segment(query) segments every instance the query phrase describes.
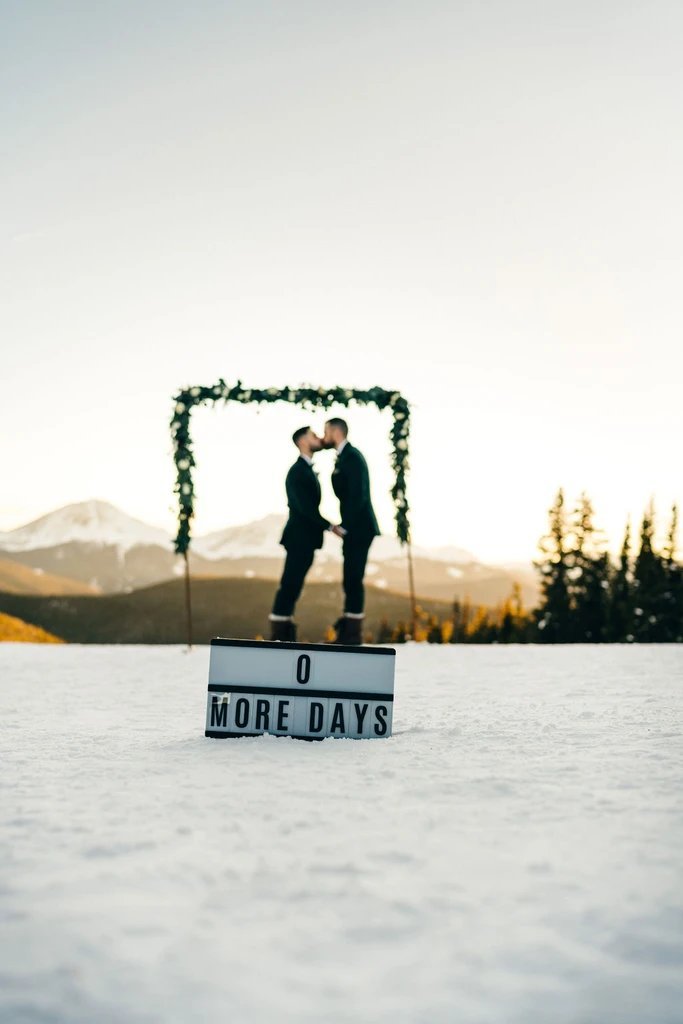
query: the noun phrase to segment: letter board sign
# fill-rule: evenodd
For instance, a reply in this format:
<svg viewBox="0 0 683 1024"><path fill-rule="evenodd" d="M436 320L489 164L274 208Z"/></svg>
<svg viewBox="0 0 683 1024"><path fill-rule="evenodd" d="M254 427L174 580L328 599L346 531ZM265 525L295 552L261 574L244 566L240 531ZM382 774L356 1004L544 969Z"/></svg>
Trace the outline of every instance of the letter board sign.
<svg viewBox="0 0 683 1024"><path fill-rule="evenodd" d="M265 733L309 740L329 737L362 739L385 738L391 735L394 692L395 649L385 647L368 647L240 640L216 638L211 644L205 736L215 738L261 735Z"/></svg>

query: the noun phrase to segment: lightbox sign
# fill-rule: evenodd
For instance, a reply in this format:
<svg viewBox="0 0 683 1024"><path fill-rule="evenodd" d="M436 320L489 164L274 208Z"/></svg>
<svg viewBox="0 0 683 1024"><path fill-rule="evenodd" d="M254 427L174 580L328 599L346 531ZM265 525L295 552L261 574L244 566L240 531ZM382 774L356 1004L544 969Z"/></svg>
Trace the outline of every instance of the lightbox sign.
<svg viewBox="0 0 683 1024"><path fill-rule="evenodd" d="M226 738L270 734L310 740L329 737L361 739L387 738L391 735L394 692L395 649L385 647L328 645L224 639L216 638L211 644L205 736L215 738Z"/></svg>

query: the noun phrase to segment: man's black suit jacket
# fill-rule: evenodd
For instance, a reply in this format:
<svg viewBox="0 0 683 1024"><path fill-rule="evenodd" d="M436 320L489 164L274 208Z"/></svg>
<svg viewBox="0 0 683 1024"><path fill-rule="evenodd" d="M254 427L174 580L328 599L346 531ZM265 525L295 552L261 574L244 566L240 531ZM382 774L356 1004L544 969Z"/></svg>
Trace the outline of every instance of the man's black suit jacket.
<svg viewBox="0 0 683 1024"><path fill-rule="evenodd" d="M321 491L318 479L312 468L303 457L299 457L287 473L286 482L286 490L289 509L289 515L280 542L288 551L294 548L308 548L318 549L322 547L324 533L330 524L318 511L321 498Z"/></svg>
<svg viewBox="0 0 683 1024"><path fill-rule="evenodd" d="M340 504L341 525L347 532L350 540L370 543L373 537L379 535L380 531L371 501L369 473L365 458L357 448L347 443L337 457L336 463L332 476L332 485Z"/></svg>

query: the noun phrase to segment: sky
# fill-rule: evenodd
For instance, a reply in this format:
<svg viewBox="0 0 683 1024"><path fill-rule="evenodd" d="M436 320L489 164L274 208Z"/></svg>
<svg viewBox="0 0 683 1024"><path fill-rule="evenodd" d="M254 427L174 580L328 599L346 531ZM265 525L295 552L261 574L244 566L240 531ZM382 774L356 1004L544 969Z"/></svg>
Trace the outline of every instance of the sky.
<svg viewBox="0 0 683 1024"><path fill-rule="evenodd" d="M171 532L175 519L169 422L173 395L183 386L241 379L245 386L316 384L401 389L413 406L409 493L415 542L457 545L490 562L532 559L555 493L562 485L571 504L585 489L614 548L653 497L664 528L672 502L682 502L682 338L683 138L680 128L682 6L678 3L571 2L269 3L0 1L0 366L2 371L0 529L10 529L66 503L99 497ZM198 534L285 510L284 475L295 454L290 432L305 422L322 428L322 418L284 405L262 411L220 406L194 416ZM374 498L382 528L391 532L388 414L350 409L351 437L370 462ZM330 452L319 457L325 511L335 516L329 488Z"/></svg>

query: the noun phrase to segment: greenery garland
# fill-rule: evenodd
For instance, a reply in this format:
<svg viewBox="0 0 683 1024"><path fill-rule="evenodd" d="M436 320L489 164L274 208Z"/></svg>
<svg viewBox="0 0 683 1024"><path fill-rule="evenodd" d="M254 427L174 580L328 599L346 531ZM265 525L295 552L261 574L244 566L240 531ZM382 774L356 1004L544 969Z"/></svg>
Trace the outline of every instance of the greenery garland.
<svg viewBox="0 0 683 1024"><path fill-rule="evenodd" d="M264 389L244 388L240 381L230 387L222 378L214 386L196 386L181 390L174 400L174 412L170 423L177 476L174 490L179 499L178 530L175 542L175 553L185 554L190 546L192 521L195 509L195 498L192 470L196 464L193 453L190 432L190 418L193 407L220 402L235 402L239 404L284 402L294 403L308 409L327 409L335 405L347 407L353 402L362 405L375 404L379 411L388 408L394 413L390 434L392 445L392 467L395 473L395 480L391 492L394 503L397 536L401 543L408 542L410 534L408 514L409 508L406 493L406 474L409 468L408 447L410 424L410 409L407 400L398 392L376 387L366 390L304 386L296 388L271 388Z"/></svg>

